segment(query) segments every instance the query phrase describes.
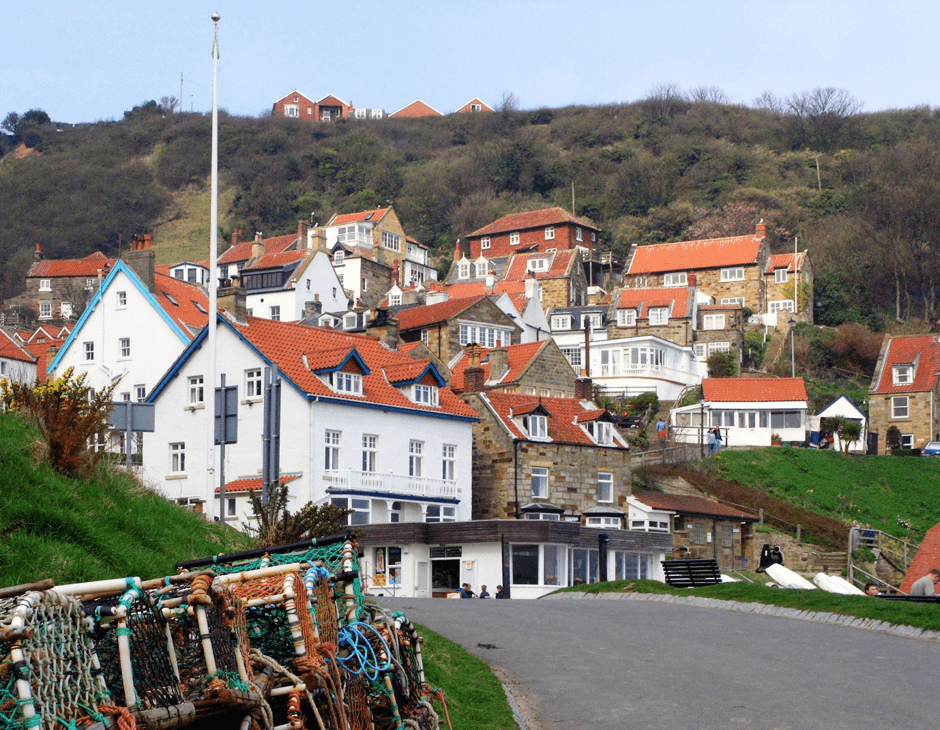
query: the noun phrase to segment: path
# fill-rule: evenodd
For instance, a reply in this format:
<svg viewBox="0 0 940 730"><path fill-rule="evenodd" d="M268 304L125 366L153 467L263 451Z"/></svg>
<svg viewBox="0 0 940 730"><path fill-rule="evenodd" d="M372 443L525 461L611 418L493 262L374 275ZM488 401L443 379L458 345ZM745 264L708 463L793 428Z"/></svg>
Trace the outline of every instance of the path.
<svg viewBox="0 0 940 730"><path fill-rule="evenodd" d="M839 729L933 726L939 711L932 705L940 662L940 643L832 625L721 610L636 601L499 601L379 598L382 603L458 643L508 675L514 689L530 697L542 726L529 729L584 728L592 730L762 728L778 730ZM494 645L494 650L478 647L478 643Z"/></svg>

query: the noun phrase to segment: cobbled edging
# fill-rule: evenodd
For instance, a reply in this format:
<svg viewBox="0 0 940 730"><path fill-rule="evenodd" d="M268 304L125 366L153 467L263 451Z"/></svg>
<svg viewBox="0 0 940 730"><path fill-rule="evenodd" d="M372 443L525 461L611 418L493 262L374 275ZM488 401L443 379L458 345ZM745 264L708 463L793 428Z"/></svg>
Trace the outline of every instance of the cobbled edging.
<svg viewBox="0 0 940 730"><path fill-rule="evenodd" d="M591 593L565 592L546 596L541 599L572 600L590 599L648 601L707 608L729 610L816 622L834 624L914 638L940 641L940 631L927 630L906 625L897 625L882 621L826 612L810 611L753 602L748 603L695 596L685 596L645 593L617 592Z"/></svg>

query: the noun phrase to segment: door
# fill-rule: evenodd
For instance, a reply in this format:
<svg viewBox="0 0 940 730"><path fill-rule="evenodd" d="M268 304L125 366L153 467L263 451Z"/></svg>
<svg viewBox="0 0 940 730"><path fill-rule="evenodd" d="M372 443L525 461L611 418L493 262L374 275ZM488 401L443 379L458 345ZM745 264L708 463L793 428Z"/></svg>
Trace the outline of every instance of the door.
<svg viewBox="0 0 940 730"><path fill-rule="evenodd" d="M415 597L431 597L429 577L429 565L428 561L416 561L415 568Z"/></svg>

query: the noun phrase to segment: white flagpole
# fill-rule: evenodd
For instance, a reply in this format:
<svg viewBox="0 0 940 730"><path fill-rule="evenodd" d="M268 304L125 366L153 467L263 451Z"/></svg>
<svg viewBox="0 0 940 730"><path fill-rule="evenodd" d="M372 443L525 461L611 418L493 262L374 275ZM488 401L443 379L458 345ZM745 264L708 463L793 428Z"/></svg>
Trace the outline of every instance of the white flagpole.
<svg viewBox="0 0 940 730"><path fill-rule="evenodd" d="M204 380L204 397L206 405L207 423L207 475L206 508L207 518L212 520L215 514L216 503L215 494L215 409L216 361L217 295L218 206L218 62L219 58L218 27L220 16L217 12L211 16L214 23L213 60L213 94L212 117L210 244L209 284L208 351L207 375Z"/></svg>

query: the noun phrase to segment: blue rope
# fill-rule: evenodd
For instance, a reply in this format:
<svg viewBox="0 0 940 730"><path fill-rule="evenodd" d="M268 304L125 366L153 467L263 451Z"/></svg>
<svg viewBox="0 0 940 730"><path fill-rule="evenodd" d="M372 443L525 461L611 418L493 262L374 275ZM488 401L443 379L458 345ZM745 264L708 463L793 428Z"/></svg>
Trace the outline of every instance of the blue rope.
<svg viewBox="0 0 940 730"><path fill-rule="evenodd" d="M369 624L361 622L355 622L339 629L338 640L338 648L350 652L346 657L337 655L337 659L346 671L364 676L370 681L375 681L379 674L391 668L390 660L380 663L374 649L366 636L361 629L365 628L372 632L381 643L385 656L389 656L388 646L379 632ZM355 661L358 669L349 666Z"/></svg>

